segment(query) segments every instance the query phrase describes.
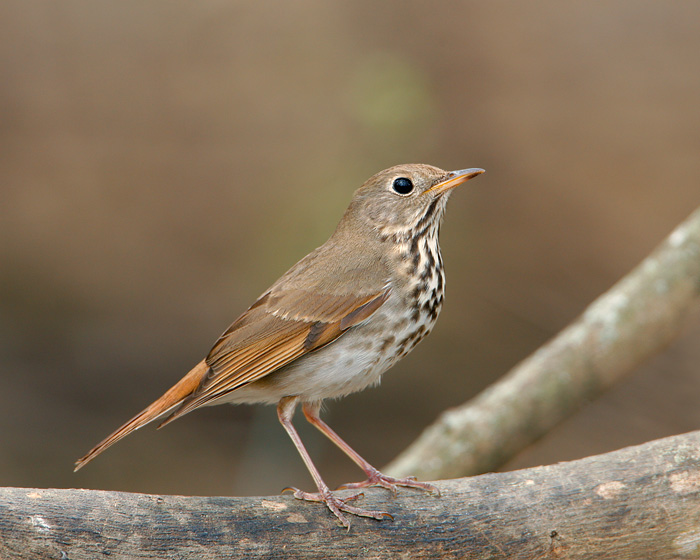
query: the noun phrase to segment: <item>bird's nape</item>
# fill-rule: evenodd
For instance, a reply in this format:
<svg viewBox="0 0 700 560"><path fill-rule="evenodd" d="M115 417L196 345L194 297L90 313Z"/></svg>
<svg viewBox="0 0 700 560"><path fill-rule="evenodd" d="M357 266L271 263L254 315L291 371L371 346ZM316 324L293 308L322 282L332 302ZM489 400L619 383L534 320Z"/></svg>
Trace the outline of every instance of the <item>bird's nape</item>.
<svg viewBox="0 0 700 560"><path fill-rule="evenodd" d="M277 403L278 418L299 451L318 489L314 494L291 488L298 499L325 503L343 525L350 526L345 513L378 519L391 518L390 513L359 508L331 492L310 458L291 421L296 405L302 404L305 417L366 473L367 481L345 485L348 489L378 485L395 492L398 485L438 492L433 485L409 479L395 479L380 473L338 436L319 416L319 405L324 399L340 397L378 383L383 373L406 354L432 330L443 303L445 279L438 239L439 224L451 189L484 172L477 168L449 172L424 164L397 165L373 176L357 191L331 238L292 267L224 332L203 361L153 403L97 445L76 463L76 471L129 433L171 412L162 425L200 406L218 403Z"/></svg>

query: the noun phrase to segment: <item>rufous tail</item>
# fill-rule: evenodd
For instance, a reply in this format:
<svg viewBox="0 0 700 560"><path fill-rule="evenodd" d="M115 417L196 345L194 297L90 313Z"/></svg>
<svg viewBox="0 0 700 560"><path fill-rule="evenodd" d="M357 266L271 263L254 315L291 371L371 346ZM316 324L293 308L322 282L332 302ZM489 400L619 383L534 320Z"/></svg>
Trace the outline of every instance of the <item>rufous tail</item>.
<svg viewBox="0 0 700 560"><path fill-rule="evenodd" d="M164 414L179 404L199 387L202 380L206 375L208 370L207 365L203 359L185 376L158 399L98 444L75 463L75 471L77 471L103 451L132 432L151 422Z"/></svg>

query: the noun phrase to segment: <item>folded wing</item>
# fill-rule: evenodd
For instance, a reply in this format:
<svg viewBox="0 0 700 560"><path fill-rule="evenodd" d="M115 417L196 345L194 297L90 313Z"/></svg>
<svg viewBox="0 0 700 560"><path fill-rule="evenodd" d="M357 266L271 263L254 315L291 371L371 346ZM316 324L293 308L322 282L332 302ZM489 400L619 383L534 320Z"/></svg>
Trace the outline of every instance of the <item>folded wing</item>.
<svg viewBox="0 0 700 560"><path fill-rule="evenodd" d="M369 318L388 298L389 288L381 291L359 295L339 295L314 293L298 289L269 291L260 298L228 328L216 343L207 357L162 396L106 438L76 462L76 471L113 444L137 429L172 411L162 426L194 409L218 399L239 388L262 378L306 354L322 347L339 337L348 329Z"/></svg>

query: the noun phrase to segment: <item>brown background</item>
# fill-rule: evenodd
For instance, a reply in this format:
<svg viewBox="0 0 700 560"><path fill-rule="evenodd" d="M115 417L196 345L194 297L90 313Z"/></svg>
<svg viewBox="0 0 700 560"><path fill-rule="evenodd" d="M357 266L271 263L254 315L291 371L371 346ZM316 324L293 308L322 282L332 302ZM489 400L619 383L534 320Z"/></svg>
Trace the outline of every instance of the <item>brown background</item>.
<svg viewBox="0 0 700 560"><path fill-rule="evenodd" d="M290 484L312 487L303 465L268 407L216 407L196 412L158 433L149 427L122 442L75 476L71 463L107 433L158 396L203 356L219 333L290 265L327 238L355 189L375 171L401 162L425 162L449 169L480 166L489 172L452 196L441 238L448 275L447 302L433 335L386 377L382 386L328 405L329 422L378 467L392 458L446 407L466 401L557 332L641 259L700 203L700 8L698 4L643 1L583 2L248 2L208 0L194 3L72 0L4 0L0 10L0 485L81 487L178 494L271 494ZM512 462L510 468L576 458L700 427L700 325L695 324L668 350ZM330 485L359 478L360 472L314 433L301 430Z"/></svg>

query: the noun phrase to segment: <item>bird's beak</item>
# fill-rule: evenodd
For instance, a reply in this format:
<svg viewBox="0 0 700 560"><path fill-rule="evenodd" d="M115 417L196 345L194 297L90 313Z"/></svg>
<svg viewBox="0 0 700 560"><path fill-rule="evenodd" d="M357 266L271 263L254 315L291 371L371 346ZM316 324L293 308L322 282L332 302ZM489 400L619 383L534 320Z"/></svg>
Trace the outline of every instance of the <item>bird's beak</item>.
<svg viewBox="0 0 700 560"><path fill-rule="evenodd" d="M485 169L474 168L448 172L444 179L427 190L423 194L431 193L439 194L443 193L485 172Z"/></svg>

